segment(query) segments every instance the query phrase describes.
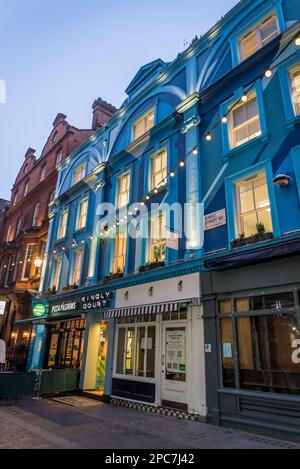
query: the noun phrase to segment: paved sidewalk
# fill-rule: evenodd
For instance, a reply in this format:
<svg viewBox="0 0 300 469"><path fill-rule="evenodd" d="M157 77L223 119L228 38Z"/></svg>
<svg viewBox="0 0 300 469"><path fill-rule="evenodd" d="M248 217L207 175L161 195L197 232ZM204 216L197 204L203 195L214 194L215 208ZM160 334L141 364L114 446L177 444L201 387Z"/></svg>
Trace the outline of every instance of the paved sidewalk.
<svg viewBox="0 0 300 469"><path fill-rule="evenodd" d="M254 449L279 449L300 448L300 444L286 442L270 438L195 422L184 421L173 418L150 414L82 398L75 406L57 402L52 400L30 401L32 400L21 401L17 403L0 405L0 449L7 448L63 448L67 449L90 448L121 449L194 449L198 448L229 449L237 448Z"/></svg>

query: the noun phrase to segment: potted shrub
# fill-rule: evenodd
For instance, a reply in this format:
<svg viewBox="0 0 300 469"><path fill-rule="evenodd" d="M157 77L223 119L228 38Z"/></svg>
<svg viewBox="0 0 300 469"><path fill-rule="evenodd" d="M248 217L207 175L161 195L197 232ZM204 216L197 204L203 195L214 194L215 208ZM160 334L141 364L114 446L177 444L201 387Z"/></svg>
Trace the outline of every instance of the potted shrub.
<svg viewBox="0 0 300 469"><path fill-rule="evenodd" d="M154 261L152 262L147 262L145 266L140 266L139 271L139 272L143 272L165 266L165 261L166 247L165 245L161 245L159 246L155 246L154 249L153 255Z"/></svg>
<svg viewBox="0 0 300 469"><path fill-rule="evenodd" d="M239 238L236 239L231 241L231 248L235 248L243 246L255 244L259 242L267 241L268 240L273 239L273 233L269 232L266 232L265 227L265 226L262 222L258 222L256 225L257 233L253 234L249 237L245 237L245 234L240 234Z"/></svg>
<svg viewBox="0 0 300 469"><path fill-rule="evenodd" d="M53 287L48 289L45 293L46 298L48 296L56 295L55 294L57 293L56 288L54 285Z"/></svg>
<svg viewBox="0 0 300 469"><path fill-rule="evenodd" d="M105 277L105 280L111 280L119 278L122 278L124 275L124 273L121 268L118 268L116 272L115 273L111 272L110 273L109 275Z"/></svg>

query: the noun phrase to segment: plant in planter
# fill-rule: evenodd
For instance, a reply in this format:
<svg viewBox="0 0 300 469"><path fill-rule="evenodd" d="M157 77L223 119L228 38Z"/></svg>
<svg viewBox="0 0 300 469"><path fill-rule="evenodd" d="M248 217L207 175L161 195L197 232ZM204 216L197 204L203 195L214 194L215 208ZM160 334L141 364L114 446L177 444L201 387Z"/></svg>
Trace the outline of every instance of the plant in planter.
<svg viewBox="0 0 300 469"><path fill-rule="evenodd" d="M53 287L48 289L45 293L45 296L51 296L56 294L57 292L56 288L54 285Z"/></svg>
<svg viewBox="0 0 300 469"><path fill-rule="evenodd" d="M110 272L110 274L106 277L105 278L106 280L110 280L120 278L124 276L124 273L120 267L118 267L116 272Z"/></svg>
<svg viewBox="0 0 300 469"><path fill-rule="evenodd" d="M256 225L257 233L253 234L250 235L252 236L245 237L245 234L241 234L237 239L231 241L231 247L234 248L255 244L259 242L266 241L272 239L273 239L273 233L271 232L266 232L265 226L262 222L258 222Z"/></svg>
<svg viewBox="0 0 300 469"><path fill-rule="evenodd" d="M159 267L163 267L165 264L165 257L166 249L165 245L161 245L159 246L155 246L154 248L153 255L154 261L152 262L147 262L144 266L140 266L139 271L139 272L143 272L154 269Z"/></svg>

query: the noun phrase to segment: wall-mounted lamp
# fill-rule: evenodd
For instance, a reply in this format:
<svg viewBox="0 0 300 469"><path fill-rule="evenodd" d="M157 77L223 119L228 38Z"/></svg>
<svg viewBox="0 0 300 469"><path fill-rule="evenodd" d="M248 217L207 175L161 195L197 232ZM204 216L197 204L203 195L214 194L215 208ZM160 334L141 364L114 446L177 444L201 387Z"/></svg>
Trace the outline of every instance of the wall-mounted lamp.
<svg viewBox="0 0 300 469"><path fill-rule="evenodd" d="M295 40L295 45L299 47L300 47L300 33L299 33Z"/></svg>
<svg viewBox="0 0 300 469"><path fill-rule="evenodd" d="M153 296L153 286L151 286L148 291L148 295L151 296Z"/></svg>
<svg viewBox="0 0 300 469"><path fill-rule="evenodd" d="M43 262L42 259L41 259L38 257L36 257L34 261L34 264L36 268L41 268Z"/></svg>
<svg viewBox="0 0 300 469"><path fill-rule="evenodd" d="M129 296L129 292L127 290L124 294L124 300L126 300L127 301Z"/></svg>
<svg viewBox="0 0 300 469"><path fill-rule="evenodd" d="M278 187L279 188L283 188L289 185L291 181L291 177L286 174L282 173L280 173L273 178L272 183Z"/></svg>
<svg viewBox="0 0 300 469"><path fill-rule="evenodd" d="M178 282L178 291L182 291L183 287L183 281L182 280Z"/></svg>

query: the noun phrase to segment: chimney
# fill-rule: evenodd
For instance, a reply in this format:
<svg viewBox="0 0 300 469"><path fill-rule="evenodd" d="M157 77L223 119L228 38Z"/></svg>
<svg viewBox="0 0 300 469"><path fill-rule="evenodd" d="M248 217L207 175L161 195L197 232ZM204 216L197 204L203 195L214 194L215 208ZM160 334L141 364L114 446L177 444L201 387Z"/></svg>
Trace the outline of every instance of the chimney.
<svg viewBox="0 0 300 469"><path fill-rule="evenodd" d="M99 98L94 101L92 108L93 110L93 116L92 129L95 130L102 126L117 112L117 108Z"/></svg>
<svg viewBox="0 0 300 469"><path fill-rule="evenodd" d="M54 127L61 121L65 121L65 120L67 116L62 113L58 113L53 123L53 127Z"/></svg>
<svg viewBox="0 0 300 469"><path fill-rule="evenodd" d="M37 150L31 149L33 148L28 148L28 149L25 155L25 159L30 158L28 157L34 156L34 155L36 151Z"/></svg>

